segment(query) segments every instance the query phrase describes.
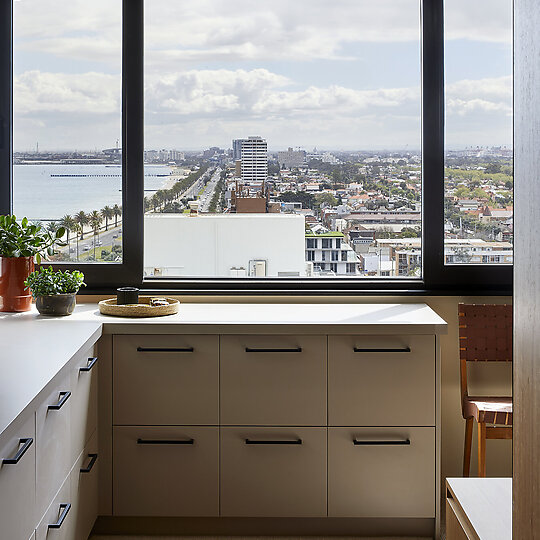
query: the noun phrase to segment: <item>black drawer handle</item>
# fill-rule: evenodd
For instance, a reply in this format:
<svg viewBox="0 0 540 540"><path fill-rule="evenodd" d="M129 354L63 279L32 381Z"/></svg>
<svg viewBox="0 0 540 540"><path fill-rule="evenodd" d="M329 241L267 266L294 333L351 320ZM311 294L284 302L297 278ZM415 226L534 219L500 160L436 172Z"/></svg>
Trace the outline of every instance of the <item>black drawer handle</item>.
<svg viewBox="0 0 540 540"><path fill-rule="evenodd" d="M245 444L248 445L302 445L303 443L302 439L286 440L261 440L245 439Z"/></svg>
<svg viewBox="0 0 540 540"><path fill-rule="evenodd" d="M360 446L371 446L376 445L380 446L382 445L386 446L395 445L410 445L411 443L410 439L390 441L386 440L361 440L353 439L353 444Z"/></svg>
<svg viewBox="0 0 540 540"><path fill-rule="evenodd" d="M80 473L90 473L94 466L98 458L98 454L96 453L94 454L88 454L88 457L91 458L89 463L87 467L83 468L80 468Z"/></svg>
<svg viewBox="0 0 540 540"><path fill-rule="evenodd" d="M246 353L302 353L302 347L292 348L252 348L246 347L245 350Z"/></svg>
<svg viewBox="0 0 540 540"><path fill-rule="evenodd" d="M62 525L66 518L71 508L71 504L69 503L64 503L60 504L59 509L61 510L61 514L60 514L57 522L53 524L48 524L48 528L51 529L59 529Z"/></svg>
<svg viewBox="0 0 540 540"><path fill-rule="evenodd" d="M194 347L177 348L155 347L137 347L137 352L184 352L189 353L194 352Z"/></svg>
<svg viewBox="0 0 540 540"><path fill-rule="evenodd" d="M67 391L63 392L60 392L59 397L60 397L59 401L55 404L53 405L49 405L48 408L50 410L58 410L62 408L62 407L67 401L71 395L71 391Z"/></svg>
<svg viewBox="0 0 540 540"><path fill-rule="evenodd" d="M17 464L33 443L33 438L20 438L19 441L19 446L20 444L24 445L20 447L13 458L3 459L2 463L5 465L12 464Z"/></svg>
<svg viewBox="0 0 540 540"><path fill-rule="evenodd" d="M410 353L411 351L410 347L400 348L362 348L354 347L354 352L357 353Z"/></svg>
<svg viewBox="0 0 540 540"><path fill-rule="evenodd" d="M168 440L161 440L145 439L137 438L137 444L163 445L194 445L194 439L190 438L191 439Z"/></svg>
<svg viewBox="0 0 540 540"><path fill-rule="evenodd" d="M87 366L80 367L79 370L81 372L89 372L94 366L97 363L98 359L97 357L91 357L93 358L88 358L87 365Z"/></svg>

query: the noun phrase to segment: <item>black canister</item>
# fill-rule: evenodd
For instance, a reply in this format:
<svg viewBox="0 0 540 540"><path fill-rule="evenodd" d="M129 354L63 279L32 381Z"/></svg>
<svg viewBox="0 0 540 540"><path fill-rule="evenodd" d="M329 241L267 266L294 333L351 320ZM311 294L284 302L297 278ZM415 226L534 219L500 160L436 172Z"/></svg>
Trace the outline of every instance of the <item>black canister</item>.
<svg viewBox="0 0 540 540"><path fill-rule="evenodd" d="M138 304L139 289L135 287L122 287L117 289L117 305Z"/></svg>

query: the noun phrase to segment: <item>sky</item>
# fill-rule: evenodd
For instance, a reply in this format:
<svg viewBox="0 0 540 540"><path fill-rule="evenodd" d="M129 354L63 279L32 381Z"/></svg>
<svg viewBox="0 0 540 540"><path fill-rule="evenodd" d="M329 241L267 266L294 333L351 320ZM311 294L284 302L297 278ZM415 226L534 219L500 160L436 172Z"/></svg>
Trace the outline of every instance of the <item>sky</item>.
<svg viewBox="0 0 540 540"><path fill-rule="evenodd" d="M145 0L145 147L193 150L212 146L231 147L231 140L257 134L267 139L270 150L294 147L342 150L417 150L421 143L421 93L420 0L241 0ZM113 147L120 138L121 1L115 0L16 0L14 18L14 151L43 150L93 150ZM446 0L446 97L447 147L512 145L512 91L511 0Z"/></svg>

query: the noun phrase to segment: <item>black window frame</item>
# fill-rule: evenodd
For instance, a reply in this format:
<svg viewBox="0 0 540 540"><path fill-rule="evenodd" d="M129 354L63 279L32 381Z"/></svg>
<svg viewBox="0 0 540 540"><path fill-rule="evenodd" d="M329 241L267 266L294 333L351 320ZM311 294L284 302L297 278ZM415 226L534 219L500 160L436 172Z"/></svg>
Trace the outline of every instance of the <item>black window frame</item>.
<svg viewBox="0 0 540 540"><path fill-rule="evenodd" d="M185 294L232 294L236 293L305 295L352 294L504 294L511 295L513 265L445 265L444 260L444 40L444 0L421 0L422 148L422 279L322 278L161 278L143 279L144 175L144 0L122 0L122 135L123 263L76 264L85 273L88 286L86 293L111 293L120 285L132 285L151 292ZM0 0L0 214L12 212L13 90L13 0ZM72 264L55 264L59 269L73 268Z"/></svg>

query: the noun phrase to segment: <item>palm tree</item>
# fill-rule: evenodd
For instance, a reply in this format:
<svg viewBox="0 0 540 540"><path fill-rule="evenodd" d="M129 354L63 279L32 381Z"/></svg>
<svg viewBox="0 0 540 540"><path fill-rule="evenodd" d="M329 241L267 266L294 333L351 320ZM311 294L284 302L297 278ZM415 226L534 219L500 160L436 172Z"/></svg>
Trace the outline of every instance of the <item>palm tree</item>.
<svg viewBox="0 0 540 540"><path fill-rule="evenodd" d="M77 262L79 259L79 232L82 230L80 225L78 225L75 221L72 230L75 234L76 238L76 256Z"/></svg>
<svg viewBox="0 0 540 540"><path fill-rule="evenodd" d="M47 228L47 231L54 234L58 230L59 226L55 221L50 221L47 225L46 230Z"/></svg>
<svg viewBox="0 0 540 540"><path fill-rule="evenodd" d="M94 259L96 256L96 236L99 241L99 231L102 220L101 214L95 209L89 216L89 223L92 228L94 237Z"/></svg>
<svg viewBox="0 0 540 540"><path fill-rule="evenodd" d="M109 207L110 206L105 206L101 211L101 215L105 220L105 229L107 232L108 228L108 220L113 218L115 214L113 208Z"/></svg>
<svg viewBox="0 0 540 540"><path fill-rule="evenodd" d="M112 209L114 214L115 222L115 227L117 227L117 223L118 217L122 215L122 208L116 204L115 204Z"/></svg>
<svg viewBox="0 0 540 540"><path fill-rule="evenodd" d="M80 232L81 234L80 239L83 240L84 232L84 225L85 225L89 223L89 216L82 210L73 216L74 221L80 226Z"/></svg>
<svg viewBox="0 0 540 540"><path fill-rule="evenodd" d="M66 230L67 235L68 253L69 253L70 232L75 232L75 226L77 225L75 221L72 216L68 215L64 215L61 219L60 222L60 226L64 227Z"/></svg>

